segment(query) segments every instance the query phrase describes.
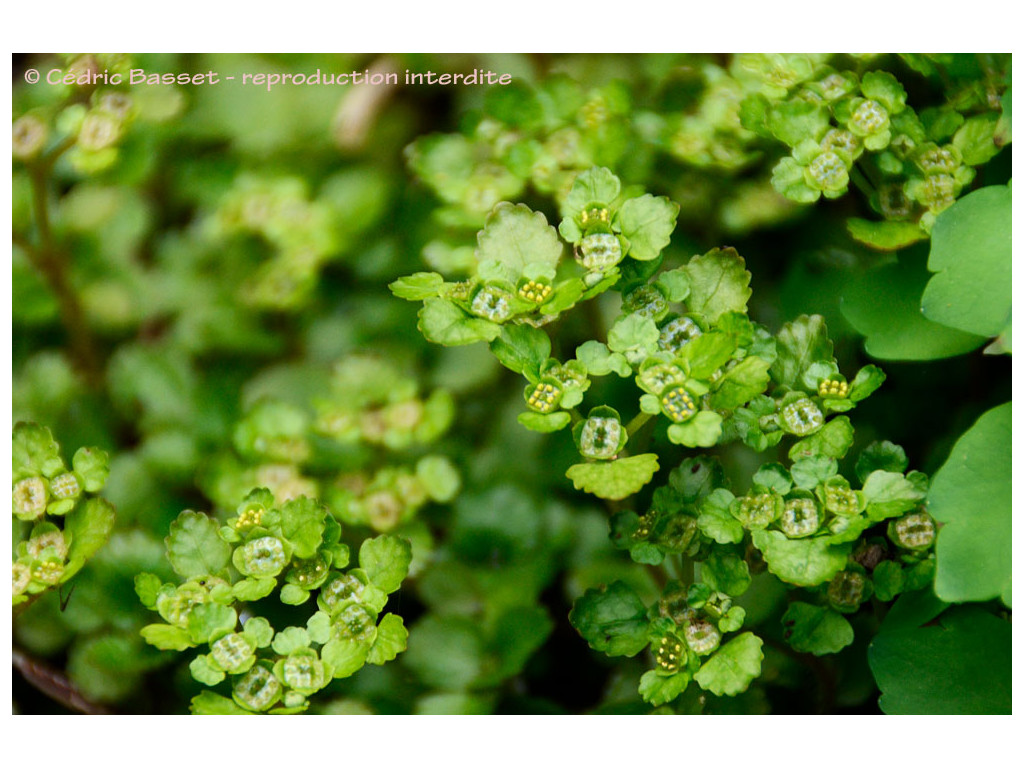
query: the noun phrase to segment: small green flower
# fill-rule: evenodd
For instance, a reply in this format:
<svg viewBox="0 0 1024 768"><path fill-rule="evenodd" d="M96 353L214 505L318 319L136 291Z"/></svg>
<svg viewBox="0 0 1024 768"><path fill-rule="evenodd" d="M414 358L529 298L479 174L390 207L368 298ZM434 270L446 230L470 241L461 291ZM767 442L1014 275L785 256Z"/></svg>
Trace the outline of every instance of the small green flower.
<svg viewBox="0 0 1024 768"><path fill-rule="evenodd" d="M817 503L812 498L794 498L786 501L782 514L778 522L780 529L790 538L802 538L816 533L820 527L821 517Z"/></svg>
<svg viewBox="0 0 1024 768"><path fill-rule="evenodd" d="M20 562L12 562L12 592L14 596L20 595L24 593L28 587L32 579L32 571L30 567L24 563Z"/></svg>
<svg viewBox="0 0 1024 768"><path fill-rule="evenodd" d="M332 625L334 638L362 641L371 641L376 629L376 614L365 606L355 602L350 602L343 607L333 620Z"/></svg>
<svg viewBox="0 0 1024 768"><path fill-rule="evenodd" d="M324 687L329 680L323 663L313 649L300 649L294 651L275 665L275 672L285 686L305 696L312 694Z"/></svg>
<svg viewBox="0 0 1024 768"><path fill-rule="evenodd" d="M931 547L935 540L936 534L936 528L934 520L925 512L914 512L903 516L889 524L888 531L889 538L901 548L917 551L922 551Z"/></svg>
<svg viewBox="0 0 1024 768"><path fill-rule="evenodd" d="M818 406L810 399L806 397L801 397L782 406L779 412L779 419L783 429L792 434L803 437L818 431L824 424L824 416Z"/></svg>
<svg viewBox="0 0 1024 768"><path fill-rule="evenodd" d="M497 323L501 323L511 318L514 313L511 294L504 290L491 286L482 286L471 299L470 309L473 314Z"/></svg>
<svg viewBox="0 0 1024 768"><path fill-rule="evenodd" d="M211 644L210 657L222 671L231 674L240 674L250 669L255 663L255 642L245 634L239 633L231 633L222 637Z"/></svg>
<svg viewBox="0 0 1024 768"><path fill-rule="evenodd" d="M280 699L282 692L282 685L265 663L259 663L251 668L246 674L234 683L232 693L234 700L241 706L251 711L260 712L268 710Z"/></svg>
<svg viewBox="0 0 1024 768"><path fill-rule="evenodd" d="M41 477L31 477L22 480L14 485L12 496L13 512L14 516L21 520L34 520L45 513L48 501L48 492L46 480Z"/></svg>
<svg viewBox="0 0 1024 768"><path fill-rule="evenodd" d="M733 501L730 507L730 513L749 530L760 530L766 528L779 517L782 512L784 505L782 497L773 493L763 493L750 496L741 497Z"/></svg>
<svg viewBox="0 0 1024 768"><path fill-rule="evenodd" d="M627 434L619 419L617 412L607 407L600 407L592 410L586 420L577 424L573 431L577 446L582 456L587 458L603 460L613 459L626 444Z"/></svg>
<svg viewBox="0 0 1024 768"><path fill-rule="evenodd" d="M530 409L542 413L551 413L557 409L563 393L562 387L554 378L544 378L535 385L527 387L524 393L527 405Z"/></svg>
<svg viewBox="0 0 1024 768"><path fill-rule="evenodd" d="M683 625L683 634L687 644L692 651L700 656L706 656L718 649L721 639L721 633L713 623L702 617L694 617Z"/></svg>
<svg viewBox="0 0 1024 768"><path fill-rule="evenodd" d="M702 331L695 321L688 317L682 316L673 319L661 327L658 343L659 349L676 354L690 341L702 335Z"/></svg>
<svg viewBox="0 0 1024 768"><path fill-rule="evenodd" d="M849 115L845 125L851 132L863 140L865 148L874 151L878 151L885 148L890 142L892 135L890 129L890 114L882 103L871 99L858 98L851 99L848 107Z"/></svg>
<svg viewBox="0 0 1024 768"><path fill-rule="evenodd" d="M830 604L837 610L844 613L854 613L860 605L870 597L871 591L871 585L864 575L855 571L842 571L833 578L828 587L827 593Z"/></svg>
<svg viewBox="0 0 1024 768"><path fill-rule="evenodd" d="M657 322L663 321L669 310L669 305L663 293L656 287L652 285L646 285L638 288L623 297L622 312L636 314L645 318L650 318Z"/></svg>
<svg viewBox="0 0 1024 768"><path fill-rule="evenodd" d="M12 126L12 153L15 158L22 160L28 160L38 155L45 145L49 135L48 125L34 115L24 115L14 122Z"/></svg>
<svg viewBox="0 0 1024 768"><path fill-rule="evenodd" d="M697 408L692 396L682 385L664 391L660 398L661 411L674 422L681 423L690 419L697 413Z"/></svg>
<svg viewBox="0 0 1024 768"><path fill-rule="evenodd" d="M655 649L655 659L658 672L665 674L676 674L686 662L687 656L687 651L682 641L673 635L666 635L657 642Z"/></svg>
<svg viewBox="0 0 1024 768"><path fill-rule="evenodd" d="M259 578L275 576L282 571L288 560L282 541L275 536L264 536L245 543L233 552L232 561L237 569L244 575Z"/></svg>
<svg viewBox="0 0 1024 768"><path fill-rule="evenodd" d="M605 271L621 262L623 257L622 245L617 235L606 233L598 233L584 236L578 247L577 258L582 265L589 271Z"/></svg>
<svg viewBox="0 0 1024 768"><path fill-rule="evenodd" d="M339 611L347 603L360 600L366 584L355 571L338 576L325 586L320 592L318 602L324 610L333 615Z"/></svg>

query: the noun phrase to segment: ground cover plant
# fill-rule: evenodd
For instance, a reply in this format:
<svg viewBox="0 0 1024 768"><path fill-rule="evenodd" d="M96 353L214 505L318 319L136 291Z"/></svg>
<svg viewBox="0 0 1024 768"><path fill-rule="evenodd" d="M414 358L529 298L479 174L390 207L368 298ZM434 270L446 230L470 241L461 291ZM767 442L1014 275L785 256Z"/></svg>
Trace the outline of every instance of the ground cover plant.
<svg viewBox="0 0 1024 768"><path fill-rule="evenodd" d="M181 714L561 714L1009 713L1010 690L1011 57L1007 54L308 55L38 55L16 57L13 136L13 632L16 711ZM452 85L407 73L464 74Z"/></svg>

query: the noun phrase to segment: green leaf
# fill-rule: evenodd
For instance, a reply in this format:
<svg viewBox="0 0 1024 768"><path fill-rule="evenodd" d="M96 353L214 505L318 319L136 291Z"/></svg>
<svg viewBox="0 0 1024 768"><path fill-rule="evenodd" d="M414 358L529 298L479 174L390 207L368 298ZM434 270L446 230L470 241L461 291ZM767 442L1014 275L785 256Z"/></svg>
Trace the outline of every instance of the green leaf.
<svg viewBox="0 0 1024 768"><path fill-rule="evenodd" d="M241 707L232 700L214 693L211 691L205 690L191 700L190 712L194 715L253 715L257 714Z"/></svg>
<svg viewBox="0 0 1024 768"><path fill-rule="evenodd" d="M576 177L560 210L563 220L560 229L567 228L562 233L565 238L571 242L576 242L582 234L574 221L588 206L595 204L609 207L618 197L621 186L618 177L607 168L594 167L580 173ZM569 220L569 224L564 220Z"/></svg>
<svg viewBox="0 0 1024 768"><path fill-rule="evenodd" d="M782 532L763 530L753 532L753 543L762 553L770 571L784 581L797 586L812 587L829 581L844 568L853 544L848 543L833 547L821 538L789 540Z"/></svg>
<svg viewBox="0 0 1024 768"><path fill-rule="evenodd" d="M379 623L376 637L366 657L367 663L380 665L392 660L400 653L406 650L408 634L401 617L396 614L389 613L384 616Z"/></svg>
<svg viewBox="0 0 1024 768"><path fill-rule="evenodd" d="M74 470L82 482L82 486L85 491L91 493L97 493L103 488L109 475L109 457L107 453L97 448L82 447L77 450L71 462Z"/></svg>
<svg viewBox="0 0 1024 768"><path fill-rule="evenodd" d="M610 656L634 656L648 645L648 623L646 606L631 588L622 581L615 581L611 585L588 590L576 600L569 616L570 622L591 647Z"/></svg>
<svg viewBox="0 0 1024 768"><path fill-rule="evenodd" d="M434 272L418 272L411 275L402 277L388 285L391 291L396 297L412 301L421 301L428 298L437 296L445 281L441 274Z"/></svg>
<svg viewBox="0 0 1024 768"><path fill-rule="evenodd" d="M311 593L305 589L294 584L287 583L283 585L280 594L280 599L283 604L290 605L302 605L310 598ZM276 585L276 580L271 579L274 583Z"/></svg>
<svg viewBox="0 0 1024 768"><path fill-rule="evenodd" d="M717 384L715 391L710 395L710 404L713 409L731 410L748 402L757 395L766 391L770 379L768 362L756 356L748 356L724 374Z"/></svg>
<svg viewBox="0 0 1024 768"><path fill-rule="evenodd" d="M232 585L231 592L235 599L245 602L252 602L257 601L267 596L273 592L277 584L276 578L245 578L238 582Z"/></svg>
<svg viewBox="0 0 1024 768"><path fill-rule="evenodd" d="M20 422L14 427L12 439L12 451L13 483L23 479L38 476L52 477L64 471L65 467L60 455L60 450L49 429L33 423Z"/></svg>
<svg viewBox="0 0 1024 768"><path fill-rule="evenodd" d="M192 607L188 615L188 632L194 643L204 643L214 640L233 631L237 623L238 618L235 609L229 606L216 603L202 603Z"/></svg>
<svg viewBox="0 0 1024 768"><path fill-rule="evenodd" d="M150 573L140 573L135 576L134 583L135 591L143 605L147 608L154 610L156 605L156 599L162 584L160 578L154 574Z"/></svg>
<svg viewBox="0 0 1024 768"><path fill-rule="evenodd" d="M688 274L685 267L678 268L661 272L655 280L655 284L661 291L667 300L671 302L683 302L690 294L690 284Z"/></svg>
<svg viewBox="0 0 1024 768"><path fill-rule="evenodd" d="M579 346L576 351L576 358L586 367L588 374L596 376L603 376L613 371L621 377L628 377L632 375L632 369L623 354L616 352L611 352L605 344L595 340L590 340Z"/></svg>
<svg viewBox="0 0 1024 768"><path fill-rule="evenodd" d="M722 433L722 419L721 415L712 411L699 411L693 418L681 424L673 424L668 427L667 434L671 442L689 447L712 447L717 443Z"/></svg>
<svg viewBox="0 0 1024 768"><path fill-rule="evenodd" d="M653 352L656 348L660 333L653 319L639 314L630 314L621 318L613 325L608 334L608 348L615 352L628 353L632 351Z"/></svg>
<svg viewBox="0 0 1024 768"><path fill-rule="evenodd" d="M649 670L640 677L639 692L644 701L653 706L662 706L672 701L685 691L691 679L689 671L681 671L673 675L666 676L655 670Z"/></svg>
<svg viewBox="0 0 1024 768"><path fill-rule="evenodd" d="M881 369L873 365L867 365L860 369L852 382L850 382L848 397L854 403L864 400L880 387L887 377Z"/></svg>
<svg viewBox="0 0 1024 768"><path fill-rule="evenodd" d="M243 632L248 637L255 643L257 647L267 647L271 642L273 638L274 632L268 620L262 617L253 616L245 621Z"/></svg>
<svg viewBox="0 0 1024 768"><path fill-rule="evenodd" d="M703 564L701 570L701 579L711 588L735 597L742 595L750 587L751 579L748 566L745 560L737 554L714 549Z"/></svg>
<svg viewBox="0 0 1024 768"><path fill-rule="evenodd" d="M218 524L206 515L187 510L180 514L170 527L170 533L164 540L167 550L167 557L176 573L186 579L220 573L226 567L231 556L231 546L218 536Z"/></svg>
<svg viewBox="0 0 1024 768"><path fill-rule="evenodd" d="M820 655L836 653L854 642L854 631L848 620L841 614L825 606L816 606L800 602L793 602L789 607L783 617L784 637L795 650Z"/></svg>
<svg viewBox="0 0 1024 768"><path fill-rule="evenodd" d="M712 249L706 254L694 256L686 266L691 288L687 304L690 311L704 316L712 324L724 313L733 311L745 313L748 300L752 292L749 286L751 275L745 268L745 262L733 248Z"/></svg>
<svg viewBox="0 0 1024 768"><path fill-rule="evenodd" d="M872 357L890 360L930 360L954 356L976 349L985 342L985 338L963 332L929 320L922 315L920 297L929 278L922 259L908 252L897 262L882 265L847 283L842 297L841 312L856 331L866 337L865 349Z"/></svg>
<svg viewBox="0 0 1024 768"><path fill-rule="evenodd" d="M659 467L657 455L649 453L607 461L577 464L570 467L565 475L573 481L575 488L595 495L601 498L615 500L626 498L637 492L652 479Z"/></svg>
<svg viewBox="0 0 1024 768"><path fill-rule="evenodd" d="M560 411L549 414L542 414L531 411L527 411L519 414L517 418L518 422L527 429L542 433L550 433L560 430L569 425L571 421L571 417L569 413L565 411Z"/></svg>
<svg viewBox="0 0 1024 768"><path fill-rule="evenodd" d="M655 197L649 194L625 201L618 213L617 222L623 234L629 242L628 256L639 261L649 261L655 259L670 242L670 236L676 225L676 218L680 209L678 204L664 197Z"/></svg>
<svg viewBox="0 0 1024 768"><path fill-rule="evenodd" d="M450 301L438 298L428 298L419 312L418 328L428 341L447 346L458 346L484 341L489 342L500 335L502 326L485 319L471 317Z"/></svg>
<svg viewBox="0 0 1024 768"><path fill-rule="evenodd" d="M104 499L97 497L88 499L66 517L64 527L65 537L71 539L67 554L68 562L61 579L62 583L68 581L108 540L115 524L115 514L113 506Z"/></svg>
<svg viewBox="0 0 1024 768"><path fill-rule="evenodd" d="M406 576L412 556L411 543L406 539L388 535L384 535L363 541L359 553L359 564L366 574L372 584L389 594L397 590Z"/></svg>
<svg viewBox="0 0 1024 768"><path fill-rule="evenodd" d="M928 235L918 223L906 221L873 221L857 218L849 218L846 222L846 228L853 239L875 250L886 252L900 250L909 246L916 242L927 239Z"/></svg>
<svg viewBox="0 0 1024 768"><path fill-rule="evenodd" d="M792 157L782 157L774 167L771 182L774 189L780 194L789 200L797 203L808 204L817 201L821 195L821 191L813 188L806 181L804 167Z"/></svg>
<svg viewBox="0 0 1024 768"><path fill-rule="evenodd" d="M193 659L189 666L192 677L197 681L209 686L214 686L221 682L225 677L225 673L212 665L207 655L200 655Z"/></svg>
<svg viewBox="0 0 1024 768"><path fill-rule="evenodd" d="M550 226L542 213L533 211L525 205L503 202L498 204L487 218L484 229L478 234L477 260L482 263L492 261L501 265L516 278L524 273L528 266L536 266L552 271L556 268L564 248L555 229Z"/></svg>
<svg viewBox="0 0 1024 768"><path fill-rule="evenodd" d="M867 516L875 522L895 516L914 508L925 498L925 493L901 473L891 472L883 470L876 470L869 475L863 485L863 493L867 503Z"/></svg>
<svg viewBox="0 0 1024 768"><path fill-rule="evenodd" d="M904 110L907 94L904 88L892 74L886 71L872 71L864 74L861 79L861 91L866 98L875 100L881 103L890 114L895 114Z"/></svg>
<svg viewBox="0 0 1024 768"><path fill-rule="evenodd" d="M279 632L274 637L271 646L276 653L283 656L286 656L297 650L308 648L311 640L307 631L301 627L290 626Z"/></svg>
<svg viewBox="0 0 1024 768"><path fill-rule="evenodd" d="M194 647L195 643L191 640L189 633L184 628L165 624L151 624L143 627L140 631L141 636L150 644L161 650L181 651Z"/></svg>
<svg viewBox="0 0 1024 768"><path fill-rule="evenodd" d="M989 112L985 114L972 116L966 120L953 137L952 144L960 153L964 164L970 166L977 166L986 163L998 154L1002 147L997 140L997 136L1001 115L995 112Z"/></svg>
<svg viewBox="0 0 1024 768"><path fill-rule="evenodd" d="M980 189L965 196L939 215L932 230L932 240L928 269L936 273L925 288L921 300L921 310L929 320L969 333L990 337L999 336L1010 324L1011 298L1011 192L1008 186L993 186Z"/></svg>
<svg viewBox="0 0 1024 768"><path fill-rule="evenodd" d="M854 430L847 416L839 416L826 423L819 431L796 443L792 446L788 454L790 459L794 461L805 457L820 456L838 459L843 458L853 443L854 437Z"/></svg>
<svg viewBox="0 0 1024 768"><path fill-rule="evenodd" d="M935 593L945 602L982 601L999 597L1008 606L1011 600L1011 455L1012 422L1010 402L985 412L971 428L958 439L945 463L934 475L928 495L928 512L943 525L939 530L936 545Z"/></svg>
<svg viewBox="0 0 1024 768"><path fill-rule="evenodd" d="M326 664L330 665L333 671L333 678L338 679L348 677L355 673L365 665L367 659L369 648L367 643L347 638L336 638L328 641L321 650L321 660Z"/></svg>
<svg viewBox="0 0 1024 768"><path fill-rule="evenodd" d="M447 457L431 455L421 458L416 465L416 477L419 479L431 500L441 503L446 503L452 500L457 494L461 486L461 479L457 469Z"/></svg>
<svg viewBox="0 0 1024 768"><path fill-rule="evenodd" d="M744 532L742 524L730 513L729 509L735 497L731 492L723 488L718 488L701 501L698 519L698 526L703 533L720 544L738 543L743 540Z"/></svg>
<svg viewBox="0 0 1024 768"><path fill-rule="evenodd" d="M764 657L762 650L762 640L750 632L746 632L726 643L704 663L694 677L702 688L718 696L734 696L745 691L751 682L761 674L761 663Z"/></svg>
<svg viewBox="0 0 1024 768"><path fill-rule="evenodd" d="M319 548L326 525L325 515L329 514L324 505L313 499L302 496L285 503L281 508L281 534L294 546L294 556L303 559L311 558Z"/></svg>
<svg viewBox="0 0 1024 768"><path fill-rule="evenodd" d="M517 373L523 374L534 384L540 377L540 369L551 355L551 340L542 329L523 324L521 325L507 325L502 327L500 336L491 341L490 348L495 357L507 368Z"/></svg>
<svg viewBox="0 0 1024 768"><path fill-rule="evenodd" d="M836 461L824 456L812 456L795 460L789 470L796 487L811 490L837 473L838 466Z"/></svg>
<svg viewBox="0 0 1024 768"><path fill-rule="evenodd" d="M777 139L791 147L795 147L807 139L819 141L828 129L831 115L828 106L822 103L795 99L791 101L784 101L773 105L767 116L767 128Z"/></svg>
<svg viewBox="0 0 1024 768"><path fill-rule="evenodd" d="M870 443L858 457L856 465L856 474L862 483L873 472L877 470L884 470L890 472L904 473L909 464L906 454L903 448L888 441Z"/></svg>
<svg viewBox="0 0 1024 768"><path fill-rule="evenodd" d="M803 315L792 322L786 324L779 332L777 338L777 357L771 368L771 376L781 386L796 390L802 389L802 376L815 363L821 362L828 363L833 361L833 348L824 319L821 315Z"/></svg>
<svg viewBox="0 0 1024 768"><path fill-rule="evenodd" d="M685 344L678 353L677 358L688 364L690 377L698 379L708 379L720 368L730 360L736 349L736 338L728 334L716 331L712 331L701 335Z"/></svg>
<svg viewBox="0 0 1024 768"><path fill-rule="evenodd" d="M898 562L891 560L884 560L876 566L871 575L875 597L884 602L892 601L904 588L904 579L902 567Z"/></svg>
<svg viewBox="0 0 1024 768"><path fill-rule="evenodd" d="M878 705L887 714L1011 714L1011 624L975 606L964 606L948 610L936 622L926 626L879 632L867 650L869 663L882 694Z"/></svg>

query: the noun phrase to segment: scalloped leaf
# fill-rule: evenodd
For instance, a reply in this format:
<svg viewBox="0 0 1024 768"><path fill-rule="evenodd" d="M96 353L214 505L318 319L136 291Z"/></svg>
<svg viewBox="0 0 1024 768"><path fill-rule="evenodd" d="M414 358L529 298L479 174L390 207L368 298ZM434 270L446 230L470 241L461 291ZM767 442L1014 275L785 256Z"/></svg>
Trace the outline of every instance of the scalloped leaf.
<svg viewBox="0 0 1024 768"><path fill-rule="evenodd" d="M617 222L623 234L629 242L628 256L639 261L649 261L655 259L669 243L671 234L676 225L676 218L680 209L679 205L666 198L646 194L640 197L630 199L623 203L617 217Z"/></svg>
<svg viewBox="0 0 1024 768"><path fill-rule="evenodd" d="M989 337L1001 335L1010 324L1012 290L1011 271L1011 248L1012 196L1009 186L990 186L971 192L939 215L934 224L928 267L934 273L921 296L921 311L929 320L969 333Z"/></svg>
<svg viewBox="0 0 1024 768"><path fill-rule="evenodd" d="M595 495L601 498L616 500L625 498L637 492L651 480L659 468L658 458L656 454L641 454L636 456L622 458L612 461L576 464L567 469L566 476L573 481L575 488Z"/></svg>
<svg viewBox="0 0 1024 768"><path fill-rule="evenodd" d="M708 659L694 676L694 680L704 689L718 696L734 696L745 691L752 681L761 674L761 663L764 657L762 650L763 641L751 632L745 632L725 644Z"/></svg>
<svg viewBox="0 0 1024 768"><path fill-rule="evenodd" d="M945 463L934 475L928 495L928 511L943 525L937 536L935 588L936 596L948 602L980 601L998 598L1010 606L1012 549L1011 524L1011 451L1012 433L1011 404L1007 403L984 413L972 427L958 439Z"/></svg>
<svg viewBox="0 0 1024 768"><path fill-rule="evenodd" d="M503 202L498 204L487 218L484 229L478 234L478 246L476 256L478 262L495 261L515 275L522 275L528 266L536 265L549 270L555 270L563 251L563 246L554 227L550 226L542 213L533 211L526 205Z"/></svg>
<svg viewBox="0 0 1024 768"><path fill-rule="evenodd" d="M823 538L789 540L782 532L762 530L752 533L754 546L761 551L770 571L783 581L797 586L812 587L829 581L846 566L847 558L852 548L850 542L833 547Z"/></svg>
<svg viewBox="0 0 1024 768"><path fill-rule="evenodd" d="M459 346L484 341L490 342L500 335L502 326L482 318L471 317L455 304L447 300L434 297L426 299L418 314L418 328L428 341L447 346Z"/></svg>
<svg viewBox="0 0 1024 768"><path fill-rule="evenodd" d="M206 515L193 511L187 510L182 512L171 525L169 535L164 539L167 550L167 557L176 573L186 579L219 573L226 567L230 559L232 547L218 536L218 524Z"/></svg>

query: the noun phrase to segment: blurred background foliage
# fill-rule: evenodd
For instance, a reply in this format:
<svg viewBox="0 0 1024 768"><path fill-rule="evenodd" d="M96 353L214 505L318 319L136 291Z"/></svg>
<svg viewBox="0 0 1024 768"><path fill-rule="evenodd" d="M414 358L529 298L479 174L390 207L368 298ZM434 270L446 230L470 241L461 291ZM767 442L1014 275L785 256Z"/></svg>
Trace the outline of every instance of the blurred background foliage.
<svg viewBox="0 0 1024 768"><path fill-rule="evenodd" d="M872 248L848 235L847 219L878 219L877 201L857 192L803 206L775 191L771 171L788 148L743 127L739 108L751 80L778 71L723 55L317 55L156 54L122 56L15 56L14 117L31 116L16 132L13 174L13 418L47 424L68 454L81 445L99 445L113 457L105 495L118 510L112 539L76 579L73 594L46 593L14 620L14 645L47 674L66 677L92 704L114 712L181 713L198 689L182 657L147 647L138 630L150 620L131 583L142 570L171 578L161 541L181 509L207 510L223 520L250 486L267 485L278 497L316 490L357 540L373 531L396 531L414 541L413 577L388 603L410 626L409 650L395 662L331 684L316 707L325 713L556 713L649 711L636 694L642 659L611 661L591 651L565 619L573 602L588 586L623 579L649 600L655 584L608 541L607 514L563 477L575 449L566 434L540 436L518 427L523 385L480 345L444 349L428 345L416 328L416 306L391 297L387 283L413 271L464 271L484 215L500 199L522 201L556 219L558 199L578 171L599 163L682 206L666 265L722 245L736 246L753 275L750 317L775 329L805 312L824 315L843 370L878 361L865 351L864 328L883 325L903 296L915 307L928 276L926 238L893 253ZM1010 398L1010 357L981 354L978 341L944 338L932 322L920 332L938 352L926 356L882 354L887 384L856 413L858 447L882 438L904 446L911 467L934 474L956 440L982 413ZM867 666L867 631L839 655L824 660L788 652L778 641L786 590L775 580L756 578L743 600L749 625L767 639L762 679L743 696L719 700L690 691L675 710L733 713L875 712L879 695ZM250 85L88 87L24 83L27 68L159 72L469 72L476 68L514 75L509 87ZM944 107L952 83L980 82L1010 61L957 55L926 62L888 55L815 61L841 69L895 71L916 105ZM1012 152L1008 145L978 164L974 187L1008 182ZM735 446L719 452L727 472L739 485L766 458ZM16 674L15 707L24 713L65 711ZM565 351L591 336L575 319L558 330ZM609 293L593 321L613 319L619 309ZM869 303L887 286L893 301Z"/></svg>

